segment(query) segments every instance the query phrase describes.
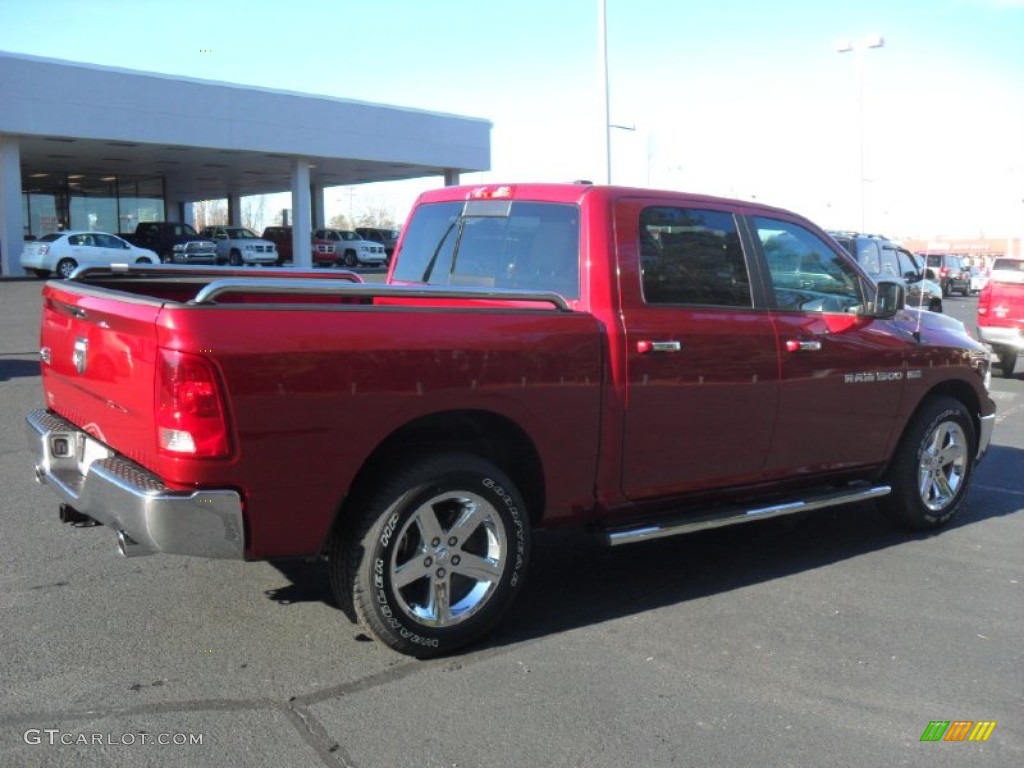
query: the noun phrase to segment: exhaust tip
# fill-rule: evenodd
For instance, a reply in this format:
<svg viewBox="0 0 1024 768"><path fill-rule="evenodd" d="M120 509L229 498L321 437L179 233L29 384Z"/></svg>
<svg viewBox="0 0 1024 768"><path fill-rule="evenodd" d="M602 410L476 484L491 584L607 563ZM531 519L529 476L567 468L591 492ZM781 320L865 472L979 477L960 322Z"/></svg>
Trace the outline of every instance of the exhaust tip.
<svg viewBox="0 0 1024 768"><path fill-rule="evenodd" d="M117 534L119 552L122 556L127 558L150 555L154 552L144 547L120 529Z"/></svg>

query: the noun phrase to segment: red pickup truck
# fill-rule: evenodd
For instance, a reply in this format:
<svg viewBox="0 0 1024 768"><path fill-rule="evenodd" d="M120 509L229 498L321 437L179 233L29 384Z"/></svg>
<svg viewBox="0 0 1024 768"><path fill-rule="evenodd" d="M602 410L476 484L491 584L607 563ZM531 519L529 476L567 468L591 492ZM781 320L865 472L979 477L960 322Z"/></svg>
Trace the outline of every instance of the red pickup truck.
<svg viewBox="0 0 1024 768"><path fill-rule="evenodd" d="M994 260L986 286L980 291L977 312L978 333L981 340L992 347L1000 362L1000 368L1004 377L1012 378L1020 353L1024 351L1024 258L1000 257Z"/></svg>
<svg viewBox="0 0 1024 768"><path fill-rule="evenodd" d="M327 557L332 590L379 639L419 658L451 652L490 631L522 586L530 556L531 529L578 523L615 545L872 499L901 525L927 530L945 524L962 505L974 465L989 446L996 411L987 391L989 356L954 320L904 308L901 284L871 280L827 234L796 214L747 202L670 192L571 184L444 188L421 195L404 228L385 284L363 284L351 273L207 270L168 266L99 268L45 284L41 340L44 403L26 419L37 473L61 498L61 520L114 528L124 555L163 552L226 558Z"/></svg>

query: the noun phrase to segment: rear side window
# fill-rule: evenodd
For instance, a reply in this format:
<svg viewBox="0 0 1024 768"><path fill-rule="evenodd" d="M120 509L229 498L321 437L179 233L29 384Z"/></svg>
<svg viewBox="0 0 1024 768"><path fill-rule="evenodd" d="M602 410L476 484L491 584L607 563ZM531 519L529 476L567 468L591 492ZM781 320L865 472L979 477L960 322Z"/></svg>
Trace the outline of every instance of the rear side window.
<svg viewBox="0 0 1024 768"><path fill-rule="evenodd" d="M417 208L408 227L392 278L399 282L486 288L508 288L537 291L553 291L569 299L579 298L579 209L575 205L518 201L491 200L426 204Z"/></svg>
<svg viewBox="0 0 1024 768"><path fill-rule="evenodd" d="M846 312L863 304L862 286L857 273L851 265L814 233L796 223L764 217L754 217L753 222L764 252L771 279L774 296L773 307L783 310L834 312Z"/></svg>
<svg viewBox="0 0 1024 768"><path fill-rule="evenodd" d="M733 215L727 212L660 206L646 208L640 213L639 232L643 295L647 304L678 304L751 308L752 302L749 277Z"/></svg>

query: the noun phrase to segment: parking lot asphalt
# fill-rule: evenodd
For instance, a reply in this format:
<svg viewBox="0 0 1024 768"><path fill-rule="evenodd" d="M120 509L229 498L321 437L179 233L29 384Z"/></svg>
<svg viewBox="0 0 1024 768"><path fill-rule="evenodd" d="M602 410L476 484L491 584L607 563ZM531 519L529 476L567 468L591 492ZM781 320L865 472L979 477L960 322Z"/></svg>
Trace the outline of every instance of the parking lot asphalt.
<svg viewBox="0 0 1024 768"><path fill-rule="evenodd" d="M478 766L1007 766L1024 764L1024 375L992 381L1000 416L991 453L977 470L965 514L935 536L894 532L870 504L609 550L569 530L538 536L529 584L492 640L458 657L421 662L401 657L362 636L330 601L322 564L300 562L246 563L163 556L123 560L106 528L73 529L58 522L54 495L35 484L22 426L25 413L42 402L36 358L41 281L0 282L0 579L0 766L405 766L447 768ZM923 742L920 738L933 720L996 722L985 742ZM974 299L950 299L946 311L970 320Z"/></svg>

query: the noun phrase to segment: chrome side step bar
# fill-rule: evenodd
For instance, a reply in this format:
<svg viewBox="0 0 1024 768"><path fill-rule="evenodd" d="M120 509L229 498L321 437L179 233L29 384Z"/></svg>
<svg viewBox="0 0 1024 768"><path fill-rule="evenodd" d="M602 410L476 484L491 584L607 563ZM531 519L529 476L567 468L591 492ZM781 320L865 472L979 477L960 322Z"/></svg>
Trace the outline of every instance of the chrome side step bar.
<svg viewBox="0 0 1024 768"><path fill-rule="evenodd" d="M652 521L617 527L611 527L604 531L606 542L612 546L616 546L689 533L753 521L768 519L840 505L865 501L887 495L891 492L890 486L859 486L803 499L753 509L731 508L716 510L710 513Z"/></svg>

